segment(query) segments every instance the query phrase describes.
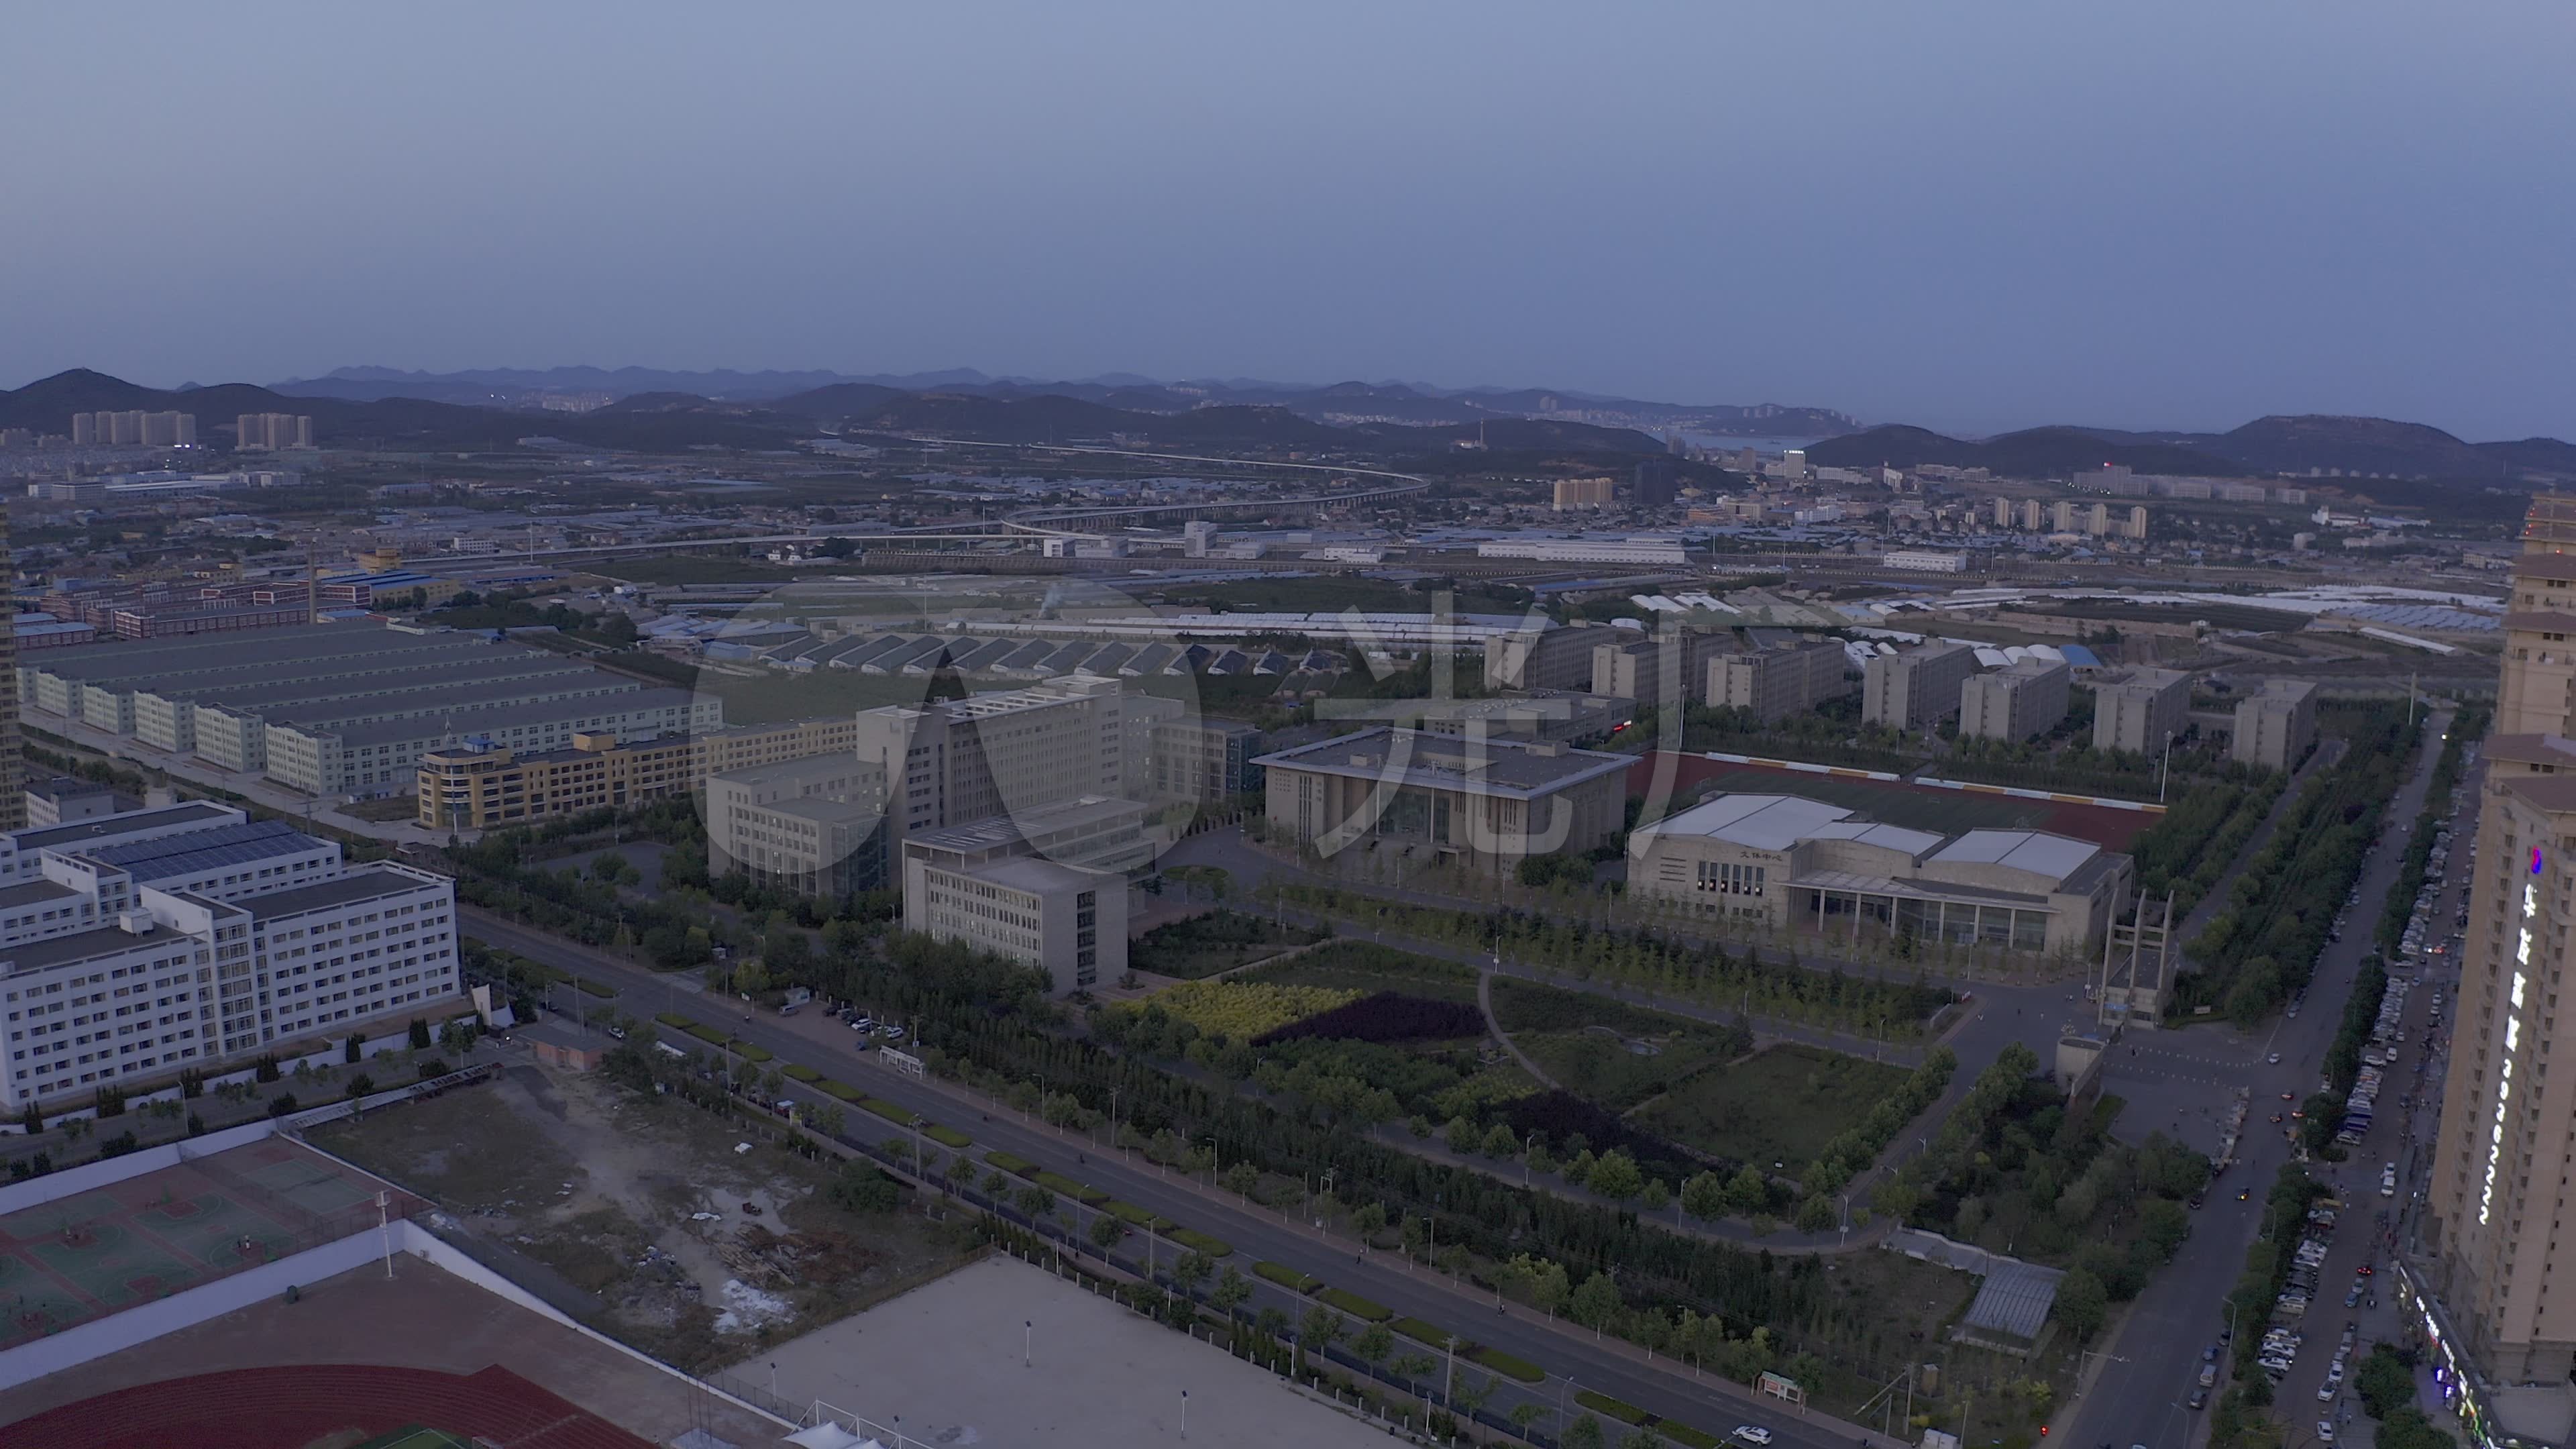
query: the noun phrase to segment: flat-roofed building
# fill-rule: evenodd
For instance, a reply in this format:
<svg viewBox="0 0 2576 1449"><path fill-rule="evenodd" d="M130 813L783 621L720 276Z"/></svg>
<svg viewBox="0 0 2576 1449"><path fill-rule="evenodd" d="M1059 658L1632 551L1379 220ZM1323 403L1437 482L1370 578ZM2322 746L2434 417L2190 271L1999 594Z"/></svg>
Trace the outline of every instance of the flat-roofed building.
<svg viewBox="0 0 2576 1449"><path fill-rule="evenodd" d="M2067 715L2071 694L2071 668L2061 660L2024 659L1998 671L1972 676L1962 686L1960 735L2019 742L2053 730Z"/></svg>
<svg viewBox="0 0 2576 1449"><path fill-rule="evenodd" d="M813 895L839 896L880 888L888 882L889 825L885 774L881 766L851 754L784 761L709 776L705 802L711 870L720 875L738 869L764 882Z"/></svg>
<svg viewBox="0 0 2576 1449"><path fill-rule="evenodd" d="M1483 659L1484 679L1486 690L1589 690L1593 679L1593 648L1604 639L1602 627L1585 622L1561 626L1539 617L1523 627L1490 635L1485 640Z"/></svg>
<svg viewBox="0 0 2576 1449"><path fill-rule="evenodd" d="M103 783L72 777L58 776L30 783L27 788L27 825L46 826L101 817L117 813L122 808L137 808L119 796L113 787Z"/></svg>
<svg viewBox="0 0 2576 1449"><path fill-rule="evenodd" d="M1706 669L1705 703L1711 707L1743 709L1768 723L1812 711L1819 703L1848 694L1848 657L1840 641L1821 641L1809 643L1723 654L1709 660Z"/></svg>
<svg viewBox="0 0 2576 1449"><path fill-rule="evenodd" d="M1973 648L1959 643L1936 643L1903 652L1871 656L1864 669L1863 721L1900 730L1927 730L1959 708L1962 687L1978 666Z"/></svg>
<svg viewBox="0 0 2576 1449"><path fill-rule="evenodd" d="M2232 760L2276 770L2288 770L2302 758L2316 737L2314 683L2296 680L2271 680L2258 692L2238 701L2230 750Z"/></svg>
<svg viewBox="0 0 2576 1449"><path fill-rule="evenodd" d="M2096 949L2135 873L2130 858L2072 838L2034 831L1972 830L1953 838L1868 820L1849 809L1793 795L1719 794L1660 822L1640 826L1628 837L1630 891L1682 904L1704 912L1758 921L1773 929L1804 927L1828 933L1945 942L2075 958Z"/></svg>
<svg viewBox="0 0 2576 1449"><path fill-rule="evenodd" d="M2096 676L2094 748L2143 755L2161 754L2170 740L2180 737L2187 728L2192 676L2181 672L2134 666Z"/></svg>
<svg viewBox="0 0 2576 1449"><path fill-rule="evenodd" d="M1149 734L1148 771L1140 778L1152 799L1200 803L1237 799L1260 790L1261 770L1252 762L1261 752L1262 732L1244 721L1186 717L1156 723Z"/></svg>
<svg viewBox="0 0 2576 1449"><path fill-rule="evenodd" d="M1025 688L859 712L855 756L883 771L890 843L916 831L942 829L1084 795L1121 796L1133 730L1116 679L1077 674Z"/></svg>
<svg viewBox="0 0 2576 1449"><path fill-rule="evenodd" d="M319 795L375 796L417 792L419 760L424 752L462 740L480 739L513 750L545 751L568 747L577 733L594 733L644 740L722 726L721 700L672 688L645 688L441 713L405 711L398 717L335 725L269 724L265 733L266 775L281 783Z"/></svg>
<svg viewBox="0 0 2576 1449"><path fill-rule="evenodd" d="M959 867L925 862L911 868L905 896L907 926L936 937L990 951L1045 971L1057 996L1096 990L1102 980L1114 980L1126 971L1126 878L1116 873L1071 867L1028 856Z"/></svg>
<svg viewBox="0 0 2576 1449"><path fill-rule="evenodd" d="M1294 843L1329 855L1367 838L1419 851L1422 860L1502 873L1532 855L1587 851L1614 839L1625 824L1625 778L1632 756L1571 749L1557 743L1446 737L1415 731L1377 727L1264 756L1269 827Z"/></svg>
<svg viewBox="0 0 2576 1449"><path fill-rule="evenodd" d="M417 767L418 823L429 830L480 830L602 808L618 808L701 789L711 775L828 754L847 760L855 730L849 717L740 727L701 735L674 734L643 741L621 741L613 732L576 732L569 747L525 752L487 742L445 745L423 752Z"/></svg>

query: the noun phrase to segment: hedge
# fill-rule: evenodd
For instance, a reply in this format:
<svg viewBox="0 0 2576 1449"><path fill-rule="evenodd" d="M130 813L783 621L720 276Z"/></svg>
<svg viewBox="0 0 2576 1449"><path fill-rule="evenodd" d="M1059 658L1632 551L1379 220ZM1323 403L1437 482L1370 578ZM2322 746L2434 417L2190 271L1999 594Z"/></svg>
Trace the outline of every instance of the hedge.
<svg viewBox="0 0 2576 1449"><path fill-rule="evenodd" d="M783 1074L793 1080L810 1084L821 1080L821 1072L799 1063L791 1063L781 1068Z"/></svg>
<svg viewBox="0 0 2576 1449"><path fill-rule="evenodd" d="M864 1095L859 1089L839 1081L826 1078L814 1084L822 1091L845 1103L861 1101Z"/></svg>
<svg viewBox="0 0 2576 1449"><path fill-rule="evenodd" d="M1353 1316L1371 1323L1383 1323L1395 1317L1391 1309L1343 1289L1327 1287L1316 1295L1319 1300Z"/></svg>
<svg viewBox="0 0 2576 1449"><path fill-rule="evenodd" d="M749 1061L756 1063L764 1063L773 1059L774 1054L767 1049L751 1043L738 1041L726 1041L727 1049Z"/></svg>
<svg viewBox="0 0 2576 1449"><path fill-rule="evenodd" d="M871 1097L862 1097L858 1104L865 1110L899 1126L909 1126L918 1120L918 1114L897 1104Z"/></svg>
<svg viewBox="0 0 2576 1449"><path fill-rule="evenodd" d="M1006 1172L1025 1177L1036 1171L1035 1164L1007 1152L988 1150L983 1158L988 1165Z"/></svg>
<svg viewBox="0 0 2576 1449"><path fill-rule="evenodd" d="M1644 1410L1620 1400L1589 1390L1577 1390L1574 1396L1577 1403L1586 1408L1634 1426L1643 1426L1652 1417Z"/></svg>
<svg viewBox="0 0 2576 1449"><path fill-rule="evenodd" d="M613 987L585 978L577 978L575 983L580 991L591 996L603 998L612 997L617 994Z"/></svg>
<svg viewBox="0 0 2576 1449"><path fill-rule="evenodd" d="M716 1028L708 1025L691 1023L683 1028L687 1035L721 1048L727 1044L727 1034Z"/></svg>
<svg viewBox="0 0 2576 1449"><path fill-rule="evenodd" d="M676 1029L686 1031L696 1027L694 1020L678 1013L666 1011L655 1015L655 1020L663 1025Z"/></svg>
<svg viewBox="0 0 2576 1449"><path fill-rule="evenodd" d="M1544 1371L1529 1361L1495 1348L1479 1346L1469 1351L1468 1357L1478 1364L1524 1383L1540 1383L1546 1378Z"/></svg>
<svg viewBox="0 0 2576 1449"><path fill-rule="evenodd" d="M1210 1235L1187 1228L1174 1227L1167 1234L1178 1244L1213 1259L1221 1259L1231 1256L1234 1250L1231 1244Z"/></svg>
<svg viewBox="0 0 2576 1449"><path fill-rule="evenodd" d="M1075 1181L1051 1170L1039 1170L1028 1174L1031 1181L1060 1195L1072 1198L1086 1206L1097 1207L1109 1200L1105 1191Z"/></svg>
<svg viewBox="0 0 2576 1449"><path fill-rule="evenodd" d="M1158 1231L1168 1231L1167 1220L1158 1217L1147 1210L1120 1200L1111 1199L1096 1205L1099 1209L1131 1225L1140 1227L1151 1226Z"/></svg>
<svg viewBox="0 0 2576 1449"><path fill-rule="evenodd" d="M1687 1449L1717 1449L1721 1441L1715 1436L1686 1425L1670 1420L1661 1420L1655 1425L1658 1433Z"/></svg>
<svg viewBox="0 0 2576 1449"><path fill-rule="evenodd" d="M1425 1321L1407 1316L1397 1318L1389 1325L1395 1332L1435 1348L1445 1348L1451 1336L1449 1332Z"/></svg>
<svg viewBox="0 0 2576 1449"><path fill-rule="evenodd" d="M953 1128L939 1125L929 1125L922 1128L924 1136L946 1147L956 1150L964 1149L972 1145L972 1139L966 1134Z"/></svg>
<svg viewBox="0 0 2576 1449"><path fill-rule="evenodd" d="M1255 1263L1253 1270L1256 1276L1301 1294L1310 1294L1322 1287L1322 1280L1279 1263L1265 1260Z"/></svg>

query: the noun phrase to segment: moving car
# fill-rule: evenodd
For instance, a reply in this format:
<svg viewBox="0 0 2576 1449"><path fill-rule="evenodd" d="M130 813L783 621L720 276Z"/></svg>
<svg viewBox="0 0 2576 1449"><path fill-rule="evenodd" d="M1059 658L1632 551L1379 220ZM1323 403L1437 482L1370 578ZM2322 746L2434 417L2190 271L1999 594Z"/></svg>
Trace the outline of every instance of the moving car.
<svg viewBox="0 0 2576 1449"><path fill-rule="evenodd" d="M1758 1446L1770 1445L1773 1435L1767 1428L1753 1425L1738 1425L1730 1437Z"/></svg>

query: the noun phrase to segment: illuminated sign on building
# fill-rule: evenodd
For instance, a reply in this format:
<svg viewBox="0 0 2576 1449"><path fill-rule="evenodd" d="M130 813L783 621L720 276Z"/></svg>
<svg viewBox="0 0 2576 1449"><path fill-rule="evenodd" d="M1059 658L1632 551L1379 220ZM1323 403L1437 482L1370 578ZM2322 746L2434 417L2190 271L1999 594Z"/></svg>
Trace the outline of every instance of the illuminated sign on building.
<svg viewBox="0 0 2576 1449"><path fill-rule="evenodd" d="M2506 1022L2504 1056L2501 1060L2478 1218L2481 1227L2490 1222L2494 1187L2500 1169L2519 1041L2519 1013L2525 1005L2528 982L2526 974L2518 969L2512 977L2510 1003L2513 1013ZM2529 966L2535 943L2532 923L2538 912L2537 887L2527 883L2522 896L2523 919L2517 940L2516 959L2518 966ZM2536 847L2532 855L2536 872L2542 859Z"/></svg>

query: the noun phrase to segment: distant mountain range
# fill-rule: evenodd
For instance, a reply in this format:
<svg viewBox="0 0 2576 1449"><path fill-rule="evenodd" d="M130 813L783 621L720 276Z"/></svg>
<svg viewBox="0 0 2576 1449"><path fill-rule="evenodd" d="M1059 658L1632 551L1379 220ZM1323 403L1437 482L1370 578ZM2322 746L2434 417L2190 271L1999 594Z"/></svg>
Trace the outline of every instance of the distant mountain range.
<svg viewBox="0 0 2576 1449"><path fill-rule="evenodd" d="M1883 425L1820 441L1807 450L1811 463L1848 467L1934 463L1989 468L2002 477L2070 477L2118 463L2140 473L2257 477L2322 472L2410 479L2471 480L2533 484L2576 480L2576 446L2549 437L2473 444L2426 425L2366 417L2304 415L2264 417L2226 433L2156 433L2064 426L2028 429L1979 440L1961 440L1907 425Z"/></svg>

